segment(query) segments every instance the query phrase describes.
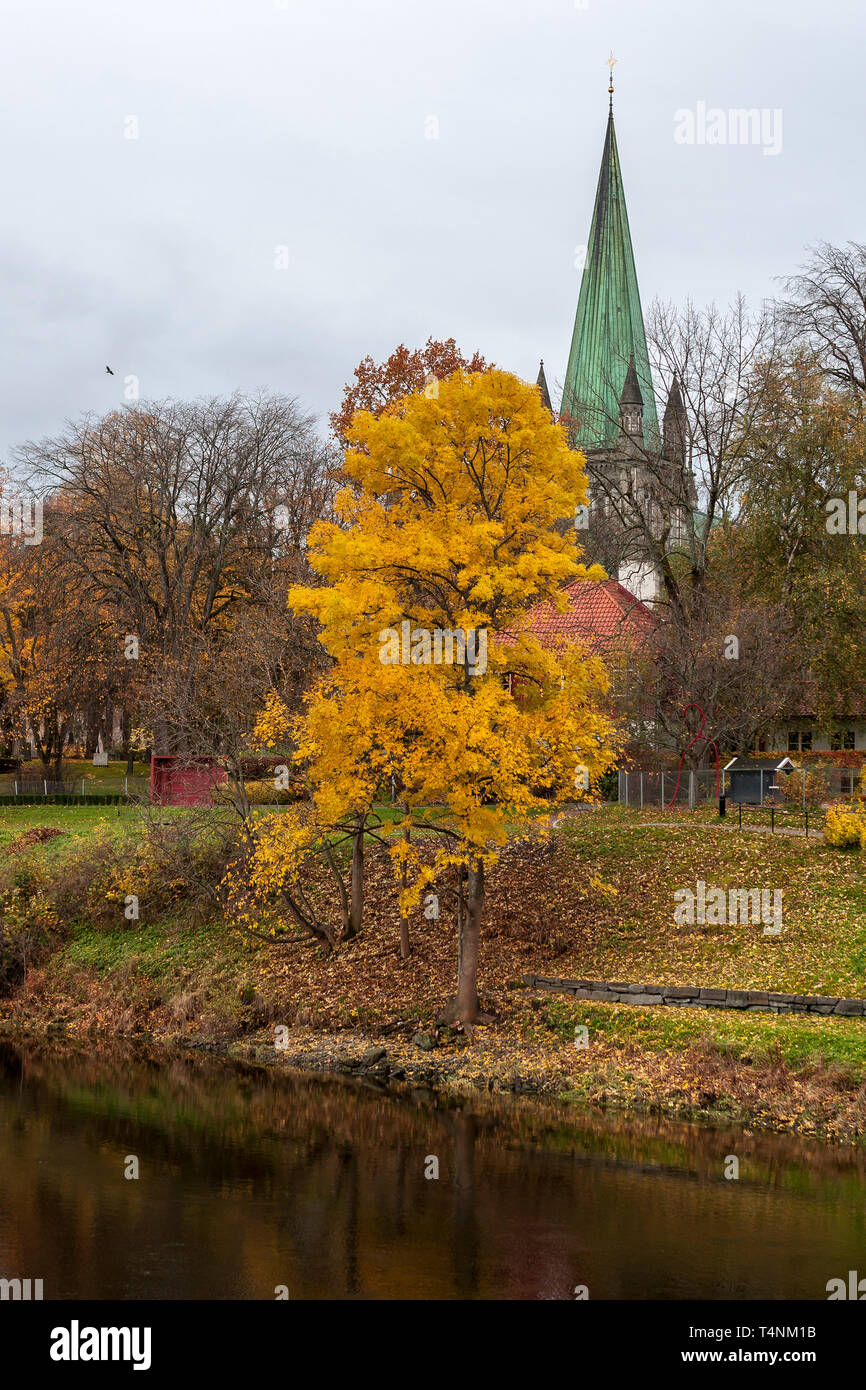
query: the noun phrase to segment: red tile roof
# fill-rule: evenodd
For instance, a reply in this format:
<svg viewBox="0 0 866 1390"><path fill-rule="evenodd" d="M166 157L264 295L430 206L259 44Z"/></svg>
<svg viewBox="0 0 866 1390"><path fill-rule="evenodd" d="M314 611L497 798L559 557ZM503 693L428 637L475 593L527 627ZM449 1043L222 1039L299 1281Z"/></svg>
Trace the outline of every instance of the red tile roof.
<svg viewBox="0 0 866 1390"><path fill-rule="evenodd" d="M641 644L653 629L657 621L650 609L617 581L608 579L600 582L574 580L563 589L569 600L566 611L558 612L552 601L545 601L529 611L527 627L543 644L552 646L580 639L592 654L600 654L612 648L629 644Z"/></svg>

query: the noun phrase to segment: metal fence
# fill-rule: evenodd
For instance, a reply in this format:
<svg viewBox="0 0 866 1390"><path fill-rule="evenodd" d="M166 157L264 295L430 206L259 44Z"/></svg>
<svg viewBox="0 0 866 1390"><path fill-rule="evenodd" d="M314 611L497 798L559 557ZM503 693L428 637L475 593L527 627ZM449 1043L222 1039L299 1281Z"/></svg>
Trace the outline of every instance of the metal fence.
<svg viewBox="0 0 866 1390"><path fill-rule="evenodd" d="M57 779L29 774L16 777L12 775L0 776L0 795L24 795L30 797L73 794L98 796L108 794L125 796L131 799L149 799L149 779L144 776L118 776L99 778L84 776L73 779Z"/></svg>
<svg viewBox="0 0 866 1390"><path fill-rule="evenodd" d="M714 769L700 769L691 771L683 770L678 781L676 771L620 770L618 776L618 798L621 804L633 808L655 806L661 809L669 805L692 809L716 800L716 775ZM719 773L719 791L723 791L724 773Z"/></svg>
<svg viewBox="0 0 866 1390"><path fill-rule="evenodd" d="M730 809L731 819L735 816L738 829L753 828L768 829L772 832L804 831L807 839L810 834L810 813L812 833L821 836L822 812L808 805L802 806L783 805L769 806L758 806L738 803Z"/></svg>
<svg viewBox="0 0 866 1390"><path fill-rule="evenodd" d="M618 774L618 798L621 804L632 808L676 806L691 809L716 801L716 770L711 769L681 770L678 787L676 770L620 770ZM780 793L775 803L778 808L818 808L829 803L845 802L854 798L859 789L860 768L843 767L803 767L779 776ZM726 796L730 789L724 770L720 769L718 777L718 792ZM763 789L757 805L763 806Z"/></svg>

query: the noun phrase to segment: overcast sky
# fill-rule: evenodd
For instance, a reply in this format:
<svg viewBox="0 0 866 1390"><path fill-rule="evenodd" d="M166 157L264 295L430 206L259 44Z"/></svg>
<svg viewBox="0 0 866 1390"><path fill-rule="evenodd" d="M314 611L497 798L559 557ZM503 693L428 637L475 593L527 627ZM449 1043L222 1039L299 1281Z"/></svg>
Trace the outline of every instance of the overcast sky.
<svg viewBox="0 0 866 1390"><path fill-rule="evenodd" d="M642 299L726 301L740 289L756 301L798 265L809 242L866 240L866 179L864 173L866 7L858 0L427 0L1 0L0 103L3 107L0 275L4 348L0 378L0 460L21 440L58 431L65 418L122 404L126 377L136 376L143 397L185 397L269 388L295 395L324 422L360 357L447 336L531 380L543 355L551 384L563 378L579 288L579 251L588 233L606 119L607 56L613 49L617 130ZM675 112L755 107L782 112L782 152L766 156L761 145L678 144Z"/></svg>

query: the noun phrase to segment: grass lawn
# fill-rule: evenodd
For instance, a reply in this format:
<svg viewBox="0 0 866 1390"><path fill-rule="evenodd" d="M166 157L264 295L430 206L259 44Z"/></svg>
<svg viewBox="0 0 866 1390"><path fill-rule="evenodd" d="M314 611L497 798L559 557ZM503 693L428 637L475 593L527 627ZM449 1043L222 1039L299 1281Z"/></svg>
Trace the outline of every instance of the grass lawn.
<svg viewBox="0 0 866 1390"><path fill-rule="evenodd" d="M818 1061L863 1072L866 1061L866 1030L861 1020L818 1016L778 1015L730 1011L598 1005L551 997L539 1013L541 1030L550 1029L564 1041L573 1040L576 1025L587 1025L593 1038L621 1048L634 1045L647 1052L681 1051L701 1044L711 1035L714 1051L739 1060L769 1061L782 1049L789 1065L802 1066ZM530 1038L535 1030L530 1025L525 1031Z"/></svg>
<svg viewBox="0 0 866 1390"><path fill-rule="evenodd" d="M0 847L6 845L27 830L37 827L51 827L77 836L88 835L99 823L116 824L129 824L140 817L141 812L134 807L120 806L90 806L79 805L67 806L34 804L22 806L0 806ZM50 844L58 844L63 842L53 840Z"/></svg>
<svg viewBox="0 0 866 1390"><path fill-rule="evenodd" d="M64 950L64 967L90 969L103 976L133 968L168 997L194 981L195 987L211 992L215 981L230 979L232 993L237 996L237 978L250 954L248 944L236 934L214 932L213 924L193 921L181 915L156 924L141 923L134 932L128 929L110 932L83 924L77 925Z"/></svg>
<svg viewBox="0 0 866 1390"><path fill-rule="evenodd" d="M12 841L24 832L35 827L47 827L59 829L69 835L86 836L98 825L133 827L155 815L161 819L182 816L187 808L170 806L151 808L147 805L100 805L90 806L79 804L68 806L36 803L22 806L0 806L0 848ZM253 817L269 815L287 808L282 807L252 808ZM59 847L63 842L58 840L47 843ZM35 846L36 851L43 847Z"/></svg>
<svg viewBox="0 0 866 1390"><path fill-rule="evenodd" d="M530 867L503 898L496 890L496 870L492 871L483 940L482 976L492 954L512 954L511 941L520 942L523 914L543 924L518 946L522 968L541 974L665 984L687 984L857 996L866 995L866 853L841 851L801 838L725 829L700 813L626 810L615 805L580 811L559 823L555 856L547 873ZM99 825L127 831L142 823L143 807L34 806L0 808L0 850L30 828L45 826L62 830L64 836L24 851L62 864L64 853ZM694 889L699 878L710 887L782 890L782 929L779 935L765 934L761 924L677 924L674 919L676 888ZM381 807L384 834L399 811ZM159 808L159 817L183 815L183 808Z"/></svg>
<svg viewBox="0 0 866 1390"><path fill-rule="evenodd" d="M563 857L586 864L586 874L596 873L615 893L600 900L592 945L568 963L580 977L859 996L866 994L866 854L846 853L797 837L740 831L728 819L728 829L699 814L628 811L616 806L580 813L561 826ZM710 887L782 890L782 929L780 935L765 935L761 924L676 924L674 890L695 887L700 878Z"/></svg>

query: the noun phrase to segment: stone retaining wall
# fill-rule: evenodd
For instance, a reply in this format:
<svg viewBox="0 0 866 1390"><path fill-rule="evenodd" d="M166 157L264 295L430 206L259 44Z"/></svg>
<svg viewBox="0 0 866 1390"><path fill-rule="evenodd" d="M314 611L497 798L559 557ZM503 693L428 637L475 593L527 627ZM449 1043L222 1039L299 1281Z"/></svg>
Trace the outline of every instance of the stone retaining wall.
<svg viewBox="0 0 866 1390"><path fill-rule="evenodd" d="M857 1017L866 1017L866 999L691 986L678 986L549 978L526 974L524 978L527 988L570 994L577 999L648 1006L657 1005L721 1008L780 1013L786 1012Z"/></svg>

